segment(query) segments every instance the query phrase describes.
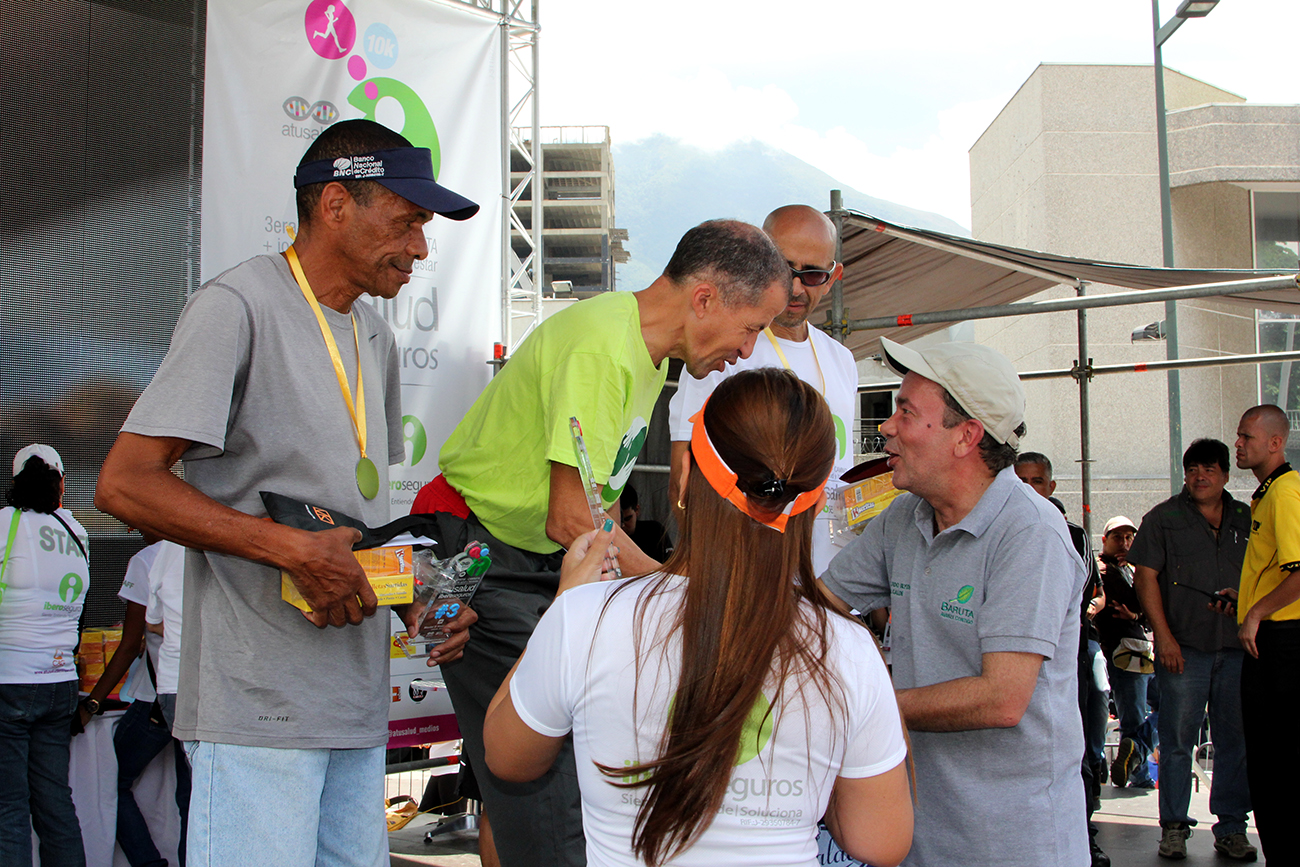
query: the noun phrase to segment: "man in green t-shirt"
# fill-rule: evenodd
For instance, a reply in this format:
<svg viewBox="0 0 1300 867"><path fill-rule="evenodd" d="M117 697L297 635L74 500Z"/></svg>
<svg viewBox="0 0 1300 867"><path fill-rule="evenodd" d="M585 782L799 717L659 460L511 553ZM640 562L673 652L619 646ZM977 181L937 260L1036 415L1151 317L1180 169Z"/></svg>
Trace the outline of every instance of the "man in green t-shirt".
<svg viewBox="0 0 1300 867"><path fill-rule="evenodd" d="M419 492L411 511L437 514L445 552L459 550L471 539L489 543L493 564L472 603L479 617L462 660L443 669L469 759L480 786L502 865L580 865L586 863L580 804L570 743L548 775L523 786L492 778L483 760L482 723L487 706L556 592L561 551L594 525L578 471L569 420L579 419L604 507L619 526L618 501L646 437L652 411L666 378L669 358L679 358L696 378L749 356L759 335L789 302L792 278L784 257L760 229L746 223L718 220L696 226L682 238L663 274L644 290L633 293L610 292L573 305L547 320L520 346L461 421L440 452L441 475ZM659 567L619 529L615 541L624 575L642 574Z"/></svg>

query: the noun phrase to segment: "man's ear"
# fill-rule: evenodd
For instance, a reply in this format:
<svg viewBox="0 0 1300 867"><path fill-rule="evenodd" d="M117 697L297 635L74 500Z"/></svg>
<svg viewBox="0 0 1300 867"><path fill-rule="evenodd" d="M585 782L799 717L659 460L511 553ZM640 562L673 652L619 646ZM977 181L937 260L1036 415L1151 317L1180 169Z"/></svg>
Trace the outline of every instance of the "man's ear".
<svg viewBox="0 0 1300 867"><path fill-rule="evenodd" d="M976 419L967 419L959 425L961 432L960 436L954 447L954 455L960 459L973 450L977 450L984 434L984 425Z"/></svg>
<svg viewBox="0 0 1300 867"><path fill-rule="evenodd" d="M327 226L334 227L340 225L346 218L346 212L354 203L353 197L343 185L336 181L332 181L324 187L317 205L316 216L321 223Z"/></svg>
<svg viewBox="0 0 1300 867"><path fill-rule="evenodd" d="M712 308L720 304L719 289L709 281L700 281L694 283L690 291L691 308L697 317L702 319Z"/></svg>
<svg viewBox="0 0 1300 867"><path fill-rule="evenodd" d="M1054 479L1049 482L1049 494L1054 494L1057 487L1057 483Z"/></svg>
<svg viewBox="0 0 1300 867"><path fill-rule="evenodd" d="M843 263L836 263L829 281L831 285L842 278L843 267Z"/></svg>

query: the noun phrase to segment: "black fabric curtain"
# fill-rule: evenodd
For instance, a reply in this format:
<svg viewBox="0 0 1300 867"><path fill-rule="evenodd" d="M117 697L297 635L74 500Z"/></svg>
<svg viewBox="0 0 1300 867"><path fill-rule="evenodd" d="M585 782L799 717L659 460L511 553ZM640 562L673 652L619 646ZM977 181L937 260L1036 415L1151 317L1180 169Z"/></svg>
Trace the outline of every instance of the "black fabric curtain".
<svg viewBox="0 0 1300 867"><path fill-rule="evenodd" d="M0 0L0 158L5 176L0 186L0 469L6 490L13 453L33 440L53 445L64 458L67 482L66 504L91 534L92 583L87 602L88 627L120 621L123 607L115 597L128 559L141 545L138 537L92 506L93 490L101 463L131 405L159 366L185 299L198 287L204 56L206 5L204 0Z"/></svg>

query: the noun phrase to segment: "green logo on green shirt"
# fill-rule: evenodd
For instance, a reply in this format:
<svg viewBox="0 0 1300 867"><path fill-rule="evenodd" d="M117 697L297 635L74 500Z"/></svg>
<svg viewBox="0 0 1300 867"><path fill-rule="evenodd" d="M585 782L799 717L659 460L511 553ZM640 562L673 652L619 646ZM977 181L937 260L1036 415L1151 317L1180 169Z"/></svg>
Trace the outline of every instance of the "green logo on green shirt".
<svg viewBox="0 0 1300 867"><path fill-rule="evenodd" d="M627 482L648 434L648 426L644 418L637 416L624 435L615 459L609 479L602 492L602 498L605 503L611 503L618 498Z"/></svg>

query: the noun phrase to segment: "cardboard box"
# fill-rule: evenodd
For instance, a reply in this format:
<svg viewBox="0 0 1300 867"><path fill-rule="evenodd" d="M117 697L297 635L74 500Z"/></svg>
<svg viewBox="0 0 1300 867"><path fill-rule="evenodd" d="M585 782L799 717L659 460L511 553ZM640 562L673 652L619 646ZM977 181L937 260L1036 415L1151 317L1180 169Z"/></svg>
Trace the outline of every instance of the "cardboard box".
<svg viewBox="0 0 1300 867"><path fill-rule="evenodd" d="M89 650L83 650L77 654L78 660L83 663L96 663L103 664L106 660L101 644Z"/></svg>
<svg viewBox="0 0 1300 867"><path fill-rule="evenodd" d="M411 545L382 547L352 552L365 572L380 605L403 605L413 602L413 550ZM303 611L312 610L293 583L287 572L282 571L281 576L282 599Z"/></svg>
<svg viewBox="0 0 1300 867"><path fill-rule="evenodd" d="M848 486L843 493L845 519L850 528L857 529L867 521L884 510L892 500L901 492L892 485L892 472L885 472L859 481Z"/></svg>

